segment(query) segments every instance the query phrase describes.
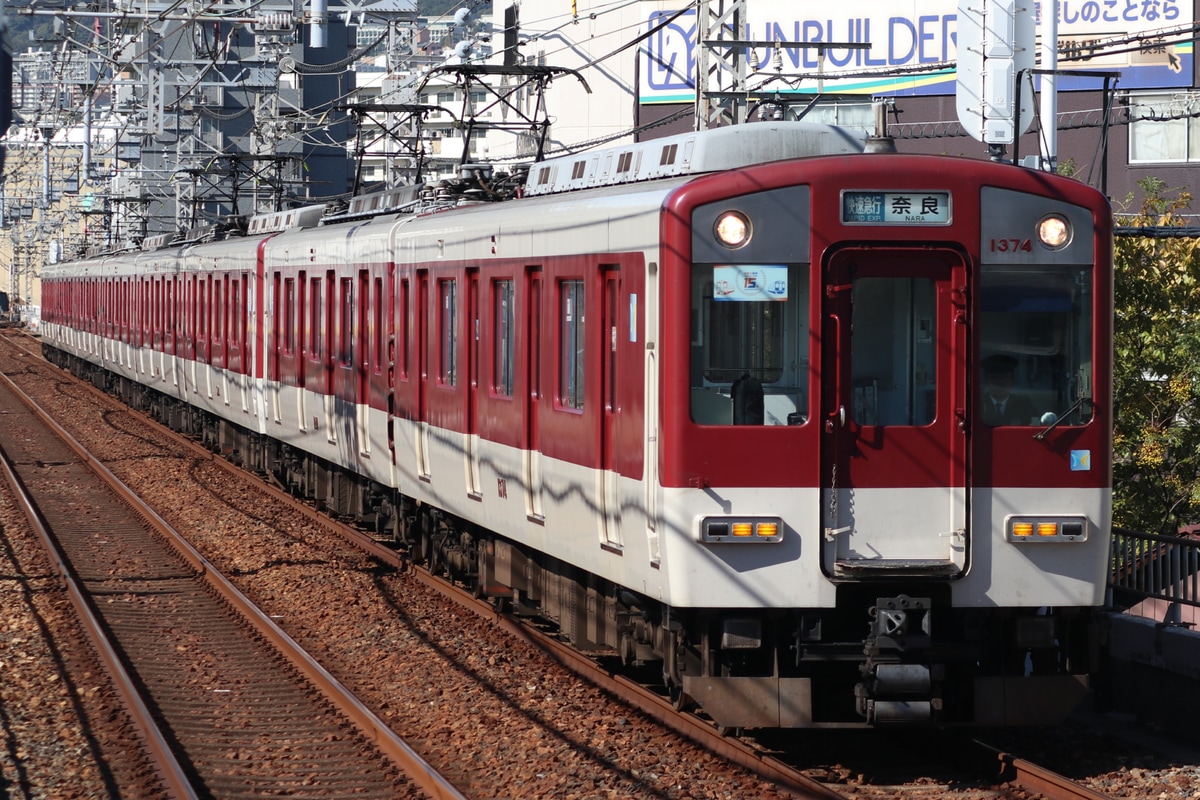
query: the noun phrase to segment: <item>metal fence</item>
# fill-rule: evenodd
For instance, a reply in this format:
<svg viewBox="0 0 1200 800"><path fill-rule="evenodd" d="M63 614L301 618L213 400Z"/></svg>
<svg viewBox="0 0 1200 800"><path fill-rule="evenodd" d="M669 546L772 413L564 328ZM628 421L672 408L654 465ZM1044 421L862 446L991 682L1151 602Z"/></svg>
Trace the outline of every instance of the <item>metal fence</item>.
<svg viewBox="0 0 1200 800"><path fill-rule="evenodd" d="M1195 625L1200 617L1200 538L1193 536L1166 536L1114 528L1112 542L1112 572L1109 585L1109 605L1115 610L1152 618L1170 624Z"/></svg>

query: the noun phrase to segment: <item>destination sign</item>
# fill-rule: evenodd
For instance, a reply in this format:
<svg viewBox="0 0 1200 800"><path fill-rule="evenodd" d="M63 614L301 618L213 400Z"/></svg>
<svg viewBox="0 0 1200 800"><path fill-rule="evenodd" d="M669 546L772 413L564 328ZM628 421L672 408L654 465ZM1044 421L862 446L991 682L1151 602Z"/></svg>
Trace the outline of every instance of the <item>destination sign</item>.
<svg viewBox="0 0 1200 800"><path fill-rule="evenodd" d="M842 223L849 224L923 225L948 224L951 218L951 200L949 192L929 191L895 191L891 192L875 191L845 191L842 195Z"/></svg>

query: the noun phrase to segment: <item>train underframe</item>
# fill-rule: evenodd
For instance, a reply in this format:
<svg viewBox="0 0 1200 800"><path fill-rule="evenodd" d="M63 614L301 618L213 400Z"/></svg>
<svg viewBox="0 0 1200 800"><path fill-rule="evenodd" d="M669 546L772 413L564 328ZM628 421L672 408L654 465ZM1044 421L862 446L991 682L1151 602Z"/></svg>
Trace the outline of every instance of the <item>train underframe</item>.
<svg viewBox="0 0 1200 800"><path fill-rule="evenodd" d="M539 617L557 626L560 636L577 648L605 655L662 684L677 709L696 706L724 729L882 726L889 724L988 726L1052 724L1065 718L1087 691L1086 677L1098 661L1094 620L1088 609L955 608L948 582L895 581L849 582L839 585L836 608L767 610L671 608L541 553L529 550L477 525L407 497L282 443L249 431L192 406L48 347L46 357L172 428L201 441L205 446L330 514L393 541L421 563L518 614Z"/></svg>

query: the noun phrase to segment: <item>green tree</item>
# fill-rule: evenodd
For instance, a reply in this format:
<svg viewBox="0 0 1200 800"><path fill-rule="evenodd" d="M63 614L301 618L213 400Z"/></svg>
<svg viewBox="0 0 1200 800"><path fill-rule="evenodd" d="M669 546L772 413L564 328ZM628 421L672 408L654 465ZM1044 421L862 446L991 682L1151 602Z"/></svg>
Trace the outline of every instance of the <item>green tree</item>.
<svg viewBox="0 0 1200 800"><path fill-rule="evenodd" d="M1200 520L1200 241L1197 237L1161 235L1185 224L1180 213L1190 205L1192 195L1184 190L1168 190L1160 179L1148 179L1138 182L1146 196L1139 213L1119 218L1117 224L1148 229L1146 236L1119 236L1115 246L1114 417L1114 524L1148 532L1174 533L1180 525Z"/></svg>

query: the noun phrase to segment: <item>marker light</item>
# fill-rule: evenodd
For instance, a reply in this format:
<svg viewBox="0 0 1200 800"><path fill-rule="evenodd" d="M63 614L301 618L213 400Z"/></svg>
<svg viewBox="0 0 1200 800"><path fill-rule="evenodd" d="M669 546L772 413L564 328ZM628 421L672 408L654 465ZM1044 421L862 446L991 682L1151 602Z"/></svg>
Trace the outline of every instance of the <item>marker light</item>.
<svg viewBox="0 0 1200 800"><path fill-rule="evenodd" d="M1042 219L1038 224L1037 229L1039 241L1046 247L1052 250L1058 250L1069 244L1071 237L1071 228L1065 217L1057 214L1051 214Z"/></svg>
<svg viewBox="0 0 1200 800"><path fill-rule="evenodd" d="M742 213L735 211L725 211L717 218L714 228L715 236L721 244L730 249L737 249L747 244L751 236L751 228L748 218Z"/></svg>
<svg viewBox="0 0 1200 800"><path fill-rule="evenodd" d="M1086 517L1079 515L1028 515L1020 516L1014 515L1005 519L1006 539L1011 542L1082 542L1088 540L1088 522Z"/></svg>
<svg viewBox="0 0 1200 800"><path fill-rule="evenodd" d="M1033 524L1028 522L1013 522L1011 531L1013 537L1028 537L1032 535L1033 531Z"/></svg>
<svg viewBox="0 0 1200 800"><path fill-rule="evenodd" d="M773 543L783 541L784 527L781 519L777 517L729 517L714 516L699 519L699 538L701 542L710 543Z"/></svg>

